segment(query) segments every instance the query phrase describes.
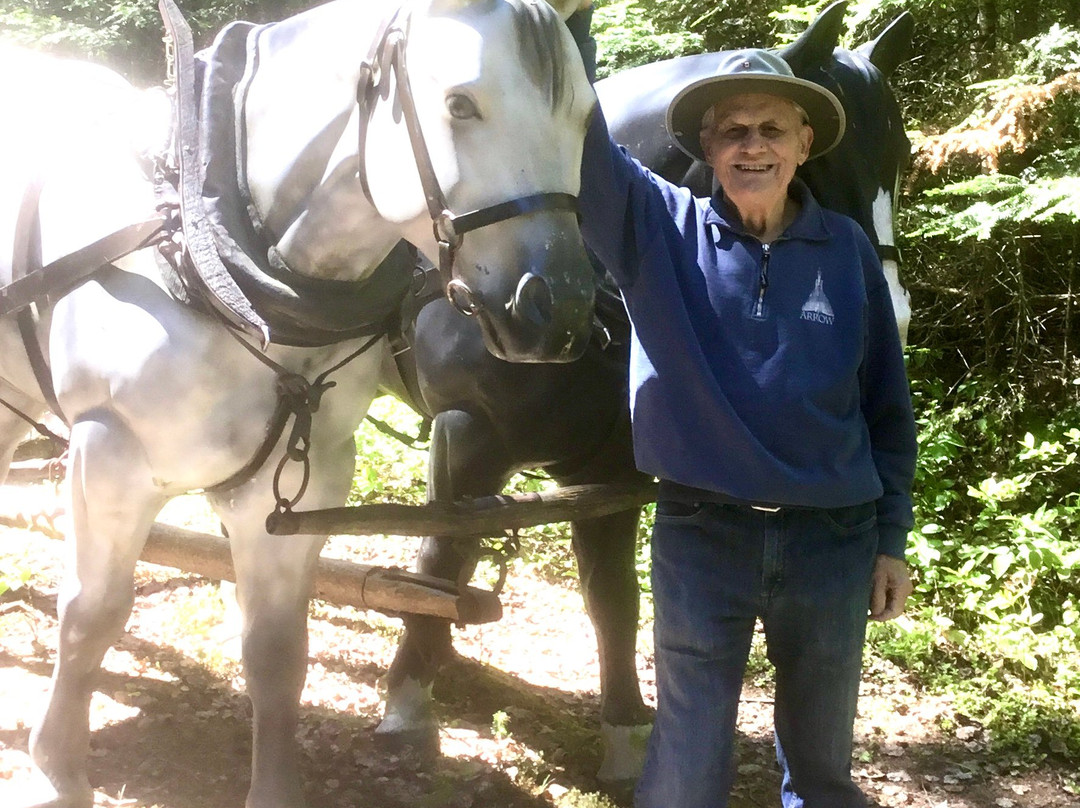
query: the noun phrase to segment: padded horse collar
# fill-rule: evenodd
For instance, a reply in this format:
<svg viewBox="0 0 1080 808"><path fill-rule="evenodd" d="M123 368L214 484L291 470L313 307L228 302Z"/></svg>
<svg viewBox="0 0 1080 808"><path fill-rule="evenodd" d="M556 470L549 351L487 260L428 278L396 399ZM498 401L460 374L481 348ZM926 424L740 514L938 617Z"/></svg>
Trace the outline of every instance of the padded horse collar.
<svg viewBox="0 0 1080 808"><path fill-rule="evenodd" d="M212 46L195 56L187 23L172 0L160 0L161 13L174 44L175 63L176 167L165 165L157 191L165 208L175 210L175 197L179 197L179 228L182 232L181 250L173 249L162 263L166 282L175 296L216 314L232 328L252 335L265 347L269 343L297 346L321 346L392 331L411 280L415 257L411 247L400 242L376 269L361 281L340 281L309 277L293 271L283 260L251 201L244 174L244 103L247 89L259 66L250 41L260 28L250 23L233 23L219 34Z"/></svg>
<svg viewBox="0 0 1080 808"><path fill-rule="evenodd" d="M578 211L578 198L565 192L539 192L461 214L452 213L438 180L416 111L406 60L406 49L409 15L400 8L383 21L374 39L368 57L362 62L356 95L359 112L358 176L365 196L377 210L369 187L366 169L366 144L369 121L379 96L389 93L387 83L391 69L396 74L398 98L432 222L433 233L439 248L438 266L447 300L464 315L475 315L480 309L480 304L464 281L454 275L455 257L466 233L531 212L550 210Z"/></svg>

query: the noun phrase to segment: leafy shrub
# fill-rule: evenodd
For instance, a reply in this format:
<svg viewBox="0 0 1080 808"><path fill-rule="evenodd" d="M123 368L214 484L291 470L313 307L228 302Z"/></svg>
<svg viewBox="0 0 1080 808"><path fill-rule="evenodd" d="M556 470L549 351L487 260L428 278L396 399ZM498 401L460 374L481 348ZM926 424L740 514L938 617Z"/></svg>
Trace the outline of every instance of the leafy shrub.
<svg viewBox="0 0 1080 808"><path fill-rule="evenodd" d="M698 34L683 32L660 33L647 16L646 9L635 0L620 0L596 8L594 12L592 31L598 46L597 78L603 78L624 69L703 50L703 38Z"/></svg>
<svg viewBox="0 0 1080 808"><path fill-rule="evenodd" d="M1073 71L1080 71L1080 30L1071 26L1058 24L1054 22L1047 31L1039 35L1023 41L1020 45L1016 68L1018 73L1033 75L1036 79L1044 82L1062 74Z"/></svg>
<svg viewBox="0 0 1080 808"><path fill-rule="evenodd" d="M917 675L926 687L953 691L959 713L989 730L993 748L1031 764L1051 753L1080 761L1080 674L1074 663L1080 656L1080 443L1080 409L1074 407L1048 413L1026 409L1023 397L1010 401L1009 390L977 376L951 389L921 375L927 369L918 351L913 358L913 393L918 414L920 453L916 484L916 526L908 550L917 588L911 615L894 623L871 628L871 648Z"/></svg>
<svg viewBox="0 0 1080 808"><path fill-rule="evenodd" d="M8 569L0 569L0 597L8 592L17 590L21 588L29 581L32 576L32 572L27 566L26 568Z"/></svg>

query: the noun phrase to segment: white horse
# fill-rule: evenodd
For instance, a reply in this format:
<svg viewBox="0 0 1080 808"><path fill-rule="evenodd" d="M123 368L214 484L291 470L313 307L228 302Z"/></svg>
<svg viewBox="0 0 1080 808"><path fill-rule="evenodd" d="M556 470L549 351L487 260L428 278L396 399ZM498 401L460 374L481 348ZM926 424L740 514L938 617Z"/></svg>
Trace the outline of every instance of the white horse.
<svg viewBox="0 0 1080 808"><path fill-rule="evenodd" d="M239 182L276 266L295 281L293 289L365 279L403 237L436 257L431 184L424 185L406 124L410 97L446 207L459 214L525 197L514 217L468 233L458 245L443 217L437 228L455 247L455 303L481 320L490 350L517 361L566 361L582 351L592 318L592 274L568 200L577 194L585 120L595 100L570 36L551 7L526 0L419 0L400 11L391 30L406 58L411 94L387 51L377 55L368 107L357 107L362 61L397 5L389 0L339 0L272 26L231 25L217 41L246 56L242 88L225 93L235 104ZM230 537L243 619L243 661L253 712L254 745L248 808L299 808L303 803L294 735L307 660L306 608L323 536L271 536L264 523L276 504L273 460L235 479L259 455L279 400L276 387L286 372L312 379L355 351L367 339L353 335L342 343L258 346L258 341L223 324L223 317L176 301L151 249L141 249L96 271L53 303L40 305L34 337L44 349L58 406L71 428L68 471L69 557L59 599L60 636L48 707L31 735L30 754L43 779L32 804L60 808L90 808L94 798L85 763L90 737L87 706L103 655L122 630L133 603L132 570L162 504L177 494L231 482L209 497ZM34 250L46 268L109 234L155 215L157 198L144 161L167 137L167 108L100 68L23 53L0 53L0 177L0 287L11 281L17 219L25 218L27 188L40 187ZM377 329L373 346L334 374L306 438L310 477L302 503L308 509L342 505L348 493L354 464L353 433L373 397L388 350ZM39 385L15 321L0 316L0 399L30 417L43 413L48 393ZM5 407L0 410L0 480L27 423ZM291 496L303 488L304 463L285 463L278 485ZM539 195L563 200L553 207L535 203Z"/></svg>

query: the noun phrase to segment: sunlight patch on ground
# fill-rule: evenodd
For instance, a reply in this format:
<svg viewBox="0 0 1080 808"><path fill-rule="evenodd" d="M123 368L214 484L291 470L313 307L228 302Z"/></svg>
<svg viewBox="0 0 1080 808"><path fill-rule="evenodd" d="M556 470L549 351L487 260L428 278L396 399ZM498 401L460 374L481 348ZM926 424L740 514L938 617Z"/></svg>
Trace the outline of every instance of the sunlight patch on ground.
<svg viewBox="0 0 1080 808"><path fill-rule="evenodd" d="M151 664L146 660L129 652L112 647L108 650L103 660L102 669L111 672L123 675L136 675L141 679L146 679L161 682L175 683L179 681L178 677L171 673L160 669Z"/></svg>
<svg viewBox="0 0 1080 808"><path fill-rule="evenodd" d="M44 711L49 683L48 677L35 674L17 667L0 667L0 693L9 694L18 694L18 698L5 697L5 708L0 719L0 731L8 732L24 730L33 725Z"/></svg>
<svg viewBox="0 0 1080 808"><path fill-rule="evenodd" d="M501 597L504 611L502 619L496 623L462 627L455 632L455 644L459 652L485 664L504 670L518 669L523 652L529 656L528 674L522 677L533 685L594 692L599 690L599 667L594 630L584 611L581 596L575 590L549 584L531 575L518 573L509 577ZM529 649L521 649L521 636L529 636Z"/></svg>
<svg viewBox="0 0 1080 808"><path fill-rule="evenodd" d="M381 711L381 697L377 688L357 680L344 671L333 671L320 662L315 662L309 665L305 687L301 697L301 702L306 705L318 707L350 715L372 714Z"/></svg>

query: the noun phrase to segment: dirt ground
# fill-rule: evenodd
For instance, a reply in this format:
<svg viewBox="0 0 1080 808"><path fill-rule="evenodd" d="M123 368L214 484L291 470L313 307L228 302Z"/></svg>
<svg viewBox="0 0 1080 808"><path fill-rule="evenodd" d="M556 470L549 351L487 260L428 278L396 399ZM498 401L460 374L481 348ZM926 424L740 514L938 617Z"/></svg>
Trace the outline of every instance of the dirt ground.
<svg viewBox="0 0 1080 808"><path fill-rule="evenodd" d="M598 765L598 669L592 632L575 590L543 581L521 564L514 566L503 596L505 616L499 623L456 630L458 658L435 687L442 720L441 757L431 762L377 748L371 735L381 713L379 683L392 657L401 622L378 614L316 602L311 606L311 664L304 694L300 737L307 794L311 808L602 808L594 775ZM90 711L94 730L89 767L98 805L169 808L238 808L244 804L250 749L249 705L243 693L234 625L217 583L161 567L139 565L136 605L124 636L107 656ZM945 808L1080 808L1075 773L1053 766L1025 772L987 752L983 731L969 725L947 734L939 728L952 709L947 699L920 694L898 670L882 665L865 673L854 766L859 784L879 806ZM29 730L43 706L56 643L56 589L63 543L26 531L0 527L0 570L31 569L27 584L0 597L0 807L19 807L30 779L27 745ZM739 777L731 807L777 806L778 777L771 744L771 704L766 671L749 676L741 707ZM415 540L334 538L326 555L388 565L410 566ZM639 670L648 701L655 697L648 630L640 640ZM165 514L165 520L191 525L190 504ZM24 502L33 490L7 490Z"/></svg>

